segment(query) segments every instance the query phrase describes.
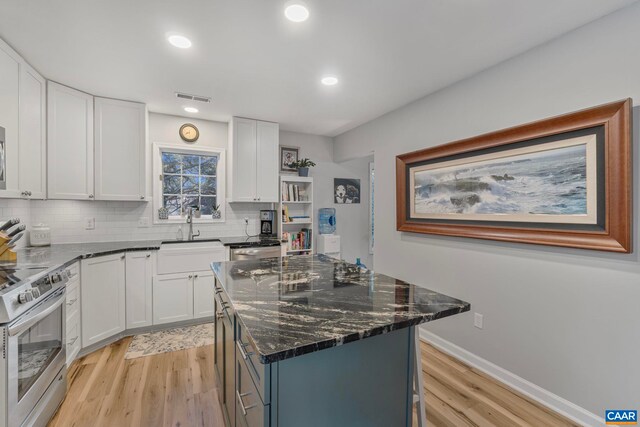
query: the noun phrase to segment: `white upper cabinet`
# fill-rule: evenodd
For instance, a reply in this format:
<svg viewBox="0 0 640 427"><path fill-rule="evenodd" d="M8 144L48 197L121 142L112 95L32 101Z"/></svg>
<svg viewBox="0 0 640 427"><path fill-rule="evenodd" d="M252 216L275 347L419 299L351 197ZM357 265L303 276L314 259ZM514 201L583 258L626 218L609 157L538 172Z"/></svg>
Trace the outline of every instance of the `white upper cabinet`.
<svg viewBox="0 0 640 427"><path fill-rule="evenodd" d="M90 200L94 199L94 160L93 129L93 96L83 92L49 81L48 90L48 197L52 199L69 199Z"/></svg>
<svg viewBox="0 0 640 427"><path fill-rule="evenodd" d="M0 197L20 197L18 178L19 123L20 57L4 42L0 41L0 127L5 128L5 145L2 150L0 161L4 156L5 167L0 173ZM0 169L4 166L0 162Z"/></svg>
<svg viewBox="0 0 640 427"><path fill-rule="evenodd" d="M95 200L146 200L146 173L145 169L146 125L147 110L144 104L104 98L94 97L95 115L94 127L95 133Z"/></svg>
<svg viewBox="0 0 640 427"><path fill-rule="evenodd" d="M260 202L278 202L279 184L279 126L277 123L257 121L257 197Z"/></svg>
<svg viewBox="0 0 640 427"><path fill-rule="evenodd" d="M45 80L12 49L0 40L0 126L5 129L5 144L3 148L4 168L0 173L0 181L4 182L4 188L0 189L0 197L19 198L45 198L46 194L46 121L45 110L46 88Z"/></svg>
<svg viewBox="0 0 640 427"><path fill-rule="evenodd" d="M229 146L231 171L229 181L228 196L231 202L278 202L278 165L279 127L277 123L265 122L254 120L234 117L230 123L229 134Z"/></svg>
<svg viewBox="0 0 640 427"><path fill-rule="evenodd" d="M19 141L19 187L21 196L28 198L42 199L46 198L46 102L46 80L28 65L22 63L20 77L20 105L19 130L20 134Z"/></svg>

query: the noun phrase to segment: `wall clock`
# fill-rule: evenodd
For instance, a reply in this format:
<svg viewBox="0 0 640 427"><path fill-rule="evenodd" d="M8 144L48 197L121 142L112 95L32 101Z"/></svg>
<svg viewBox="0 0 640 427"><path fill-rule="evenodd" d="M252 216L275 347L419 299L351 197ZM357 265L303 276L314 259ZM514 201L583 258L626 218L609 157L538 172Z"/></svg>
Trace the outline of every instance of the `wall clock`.
<svg viewBox="0 0 640 427"><path fill-rule="evenodd" d="M199 132L198 128L194 125L189 123L185 123L180 127L179 134L182 139L187 142L191 143L196 141L199 137Z"/></svg>

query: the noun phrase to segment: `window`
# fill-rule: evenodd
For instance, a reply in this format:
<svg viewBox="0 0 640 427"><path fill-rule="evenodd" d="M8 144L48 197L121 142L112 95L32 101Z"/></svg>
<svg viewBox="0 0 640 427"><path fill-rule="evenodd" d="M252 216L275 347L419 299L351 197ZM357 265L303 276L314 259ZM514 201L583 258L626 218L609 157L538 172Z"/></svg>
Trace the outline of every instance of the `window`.
<svg viewBox="0 0 640 427"><path fill-rule="evenodd" d="M154 215L157 223L176 221L183 221L189 207L196 206L200 209L200 217L197 222L216 222L224 219L224 151L211 149L197 149L156 145L156 157L155 168L158 179L155 183L156 206L167 208L169 220L160 220L158 214ZM215 210L219 210L219 215L213 216Z"/></svg>

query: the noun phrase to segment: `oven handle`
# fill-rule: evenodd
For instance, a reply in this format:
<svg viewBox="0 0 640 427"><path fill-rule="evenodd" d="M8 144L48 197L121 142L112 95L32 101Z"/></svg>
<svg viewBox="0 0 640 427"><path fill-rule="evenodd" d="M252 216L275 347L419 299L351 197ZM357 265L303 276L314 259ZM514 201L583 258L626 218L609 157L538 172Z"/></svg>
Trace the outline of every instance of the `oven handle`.
<svg viewBox="0 0 640 427"><path fill-rule="evenodd" d="M28 316L25 320L17 323L8 327L8 332L10 336L18 335L27 330L41 320L49 315L61 306L65 300L65 294L63 291L59 296L51 299L43 303L41 307L39 307L38 313L32 316Z"/></svg>

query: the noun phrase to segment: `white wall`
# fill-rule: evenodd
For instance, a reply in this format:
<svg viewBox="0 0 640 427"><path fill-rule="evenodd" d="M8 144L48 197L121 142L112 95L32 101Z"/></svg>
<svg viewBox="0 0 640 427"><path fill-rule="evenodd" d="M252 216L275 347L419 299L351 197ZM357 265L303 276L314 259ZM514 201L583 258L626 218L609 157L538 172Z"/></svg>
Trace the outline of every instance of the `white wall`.
<svg viewBox="0 0 640 427"><path fill-rule="evenodd" d="M430 331L594 413L600 420L606 408L637 408L640 388L640 256L636 242L633 253L627 255L396 232L395 224L395 155L628 97L640 100L640 56L636 53L640 36L640 4L631 6L439 92L426 97L337 137L334 148L336 161L358 157L364 152L375 151L376 177L376 270L470 301L473 311L484 314L484 330L473 328L472 312L428 324ZM634 183L638 180L638 131L634 135ZM635 185L634 238L637 242L637 212L640 186ZM636 109L634 117L637 124L640 117Z"/></svg>
<svg viewBox="0 0 640 427"><path fill-rule="evenodd" d="M318 136L293 132L280 131L280 145L300 147L299 157L309 158L316 163L316 167L310 169L310 174L314 179L314 237L317 243L318 219L318 209L326 207L336 207L337 223L336 234L341 235L342 258L353 263L359 256L368 268L373 268L373 257L369 255L368 246L368 232L369 216L368 212L369 194L368 164L370 157L361 158L338 164L333 162L333 139L329 137ZM342 206L334 204L333 191L333 178L361 178L361 192L363 196L362 202L357 205Z"/></svg>

